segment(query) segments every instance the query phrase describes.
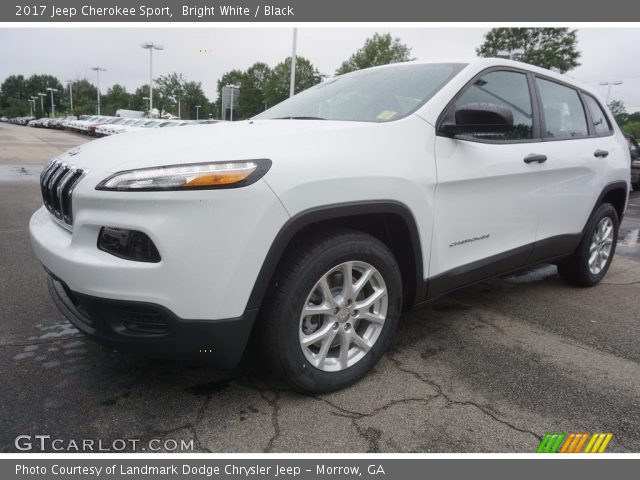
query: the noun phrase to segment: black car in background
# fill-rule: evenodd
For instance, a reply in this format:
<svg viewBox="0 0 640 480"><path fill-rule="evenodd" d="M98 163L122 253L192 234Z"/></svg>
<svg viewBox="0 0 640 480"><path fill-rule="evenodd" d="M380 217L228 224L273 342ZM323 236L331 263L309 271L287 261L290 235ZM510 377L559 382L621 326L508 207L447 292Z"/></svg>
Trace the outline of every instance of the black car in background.
<svg viewBox="0 0 640 480"><path fill-rule="evenodd" d="M633 136L625 132L623 132L629 146L631 157L631 183L634 191L640 191L640 146Z"/></svg>

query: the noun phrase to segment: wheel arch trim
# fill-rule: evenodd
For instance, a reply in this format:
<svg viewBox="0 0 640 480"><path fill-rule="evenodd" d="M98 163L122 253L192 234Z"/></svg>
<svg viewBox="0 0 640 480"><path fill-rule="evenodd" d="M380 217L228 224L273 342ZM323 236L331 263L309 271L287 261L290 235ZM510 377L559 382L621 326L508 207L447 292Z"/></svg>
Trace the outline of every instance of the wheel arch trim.
<svg viewBox="0 0 640 480"><path fill-rule="evenodd" d="M416 281L415 294L412 304L421 300L426 294L426 284L423 273L423 257L419 231L417 223L410 209L403 203L393 200L370 200L332 204L301 211L289 219L280 230L273 241L259 271L245 309L252 309L259 308L288 246L293 238L305 228L315 223L326 221L344 219L363 215L380 214L391 214L399 216L404 222L410 234L410 238L415 264Z"/></svg>

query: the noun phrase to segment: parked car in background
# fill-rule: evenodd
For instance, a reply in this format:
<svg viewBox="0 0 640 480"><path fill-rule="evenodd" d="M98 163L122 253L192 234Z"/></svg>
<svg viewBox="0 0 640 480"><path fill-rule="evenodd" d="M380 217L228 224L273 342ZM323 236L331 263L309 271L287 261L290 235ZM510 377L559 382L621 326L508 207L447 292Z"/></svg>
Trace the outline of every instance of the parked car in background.
<svg viewBox="0 0 640 480"><path fill-rule="evenodd" d="M625 137L629 146L630 153L631 159L631 182L632 186L635 191L640 191L640 146L634 137L628 133L624 132Z"/></svg>

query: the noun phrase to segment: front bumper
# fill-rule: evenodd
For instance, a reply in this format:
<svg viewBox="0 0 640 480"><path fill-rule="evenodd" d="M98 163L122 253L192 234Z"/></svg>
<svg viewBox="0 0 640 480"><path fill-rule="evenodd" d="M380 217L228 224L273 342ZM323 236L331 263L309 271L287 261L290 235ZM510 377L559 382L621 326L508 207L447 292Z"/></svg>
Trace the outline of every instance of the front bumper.
<svg viewBox="0 0 640 480"><path fill-rule="evenodd" d="M88 336L100 343L116 350L133 352L156 357L199 359L223 368L233 368L242 356L258 310L248 310L240 317L231 319L210 321L181 319L165 308L154 304L139 302L121 301L89 296L74 292L63 282L51 275L48 281L48 289L57 308L71 323Z"/></svg>

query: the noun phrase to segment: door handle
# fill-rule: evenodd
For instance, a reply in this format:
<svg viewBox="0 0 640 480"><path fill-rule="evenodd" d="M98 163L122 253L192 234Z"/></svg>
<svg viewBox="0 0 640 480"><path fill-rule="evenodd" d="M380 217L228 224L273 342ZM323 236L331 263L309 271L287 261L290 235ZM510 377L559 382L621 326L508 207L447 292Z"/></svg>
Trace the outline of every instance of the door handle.
<svg viewBox="0 0 640 480"><path fill-rule="evenodd" d="M547 161L547 156L542 154L530 154L523 159L524 162L528 164L535 163L539 163L539 164L543 163Z"/></svg>
<svg viewBox="0 0 640 480"><path fill-rule="evenodd" d="M604 158L608 156L609 152L604 150L598 149L594 152L594 156L598 158Z"/></svg>

